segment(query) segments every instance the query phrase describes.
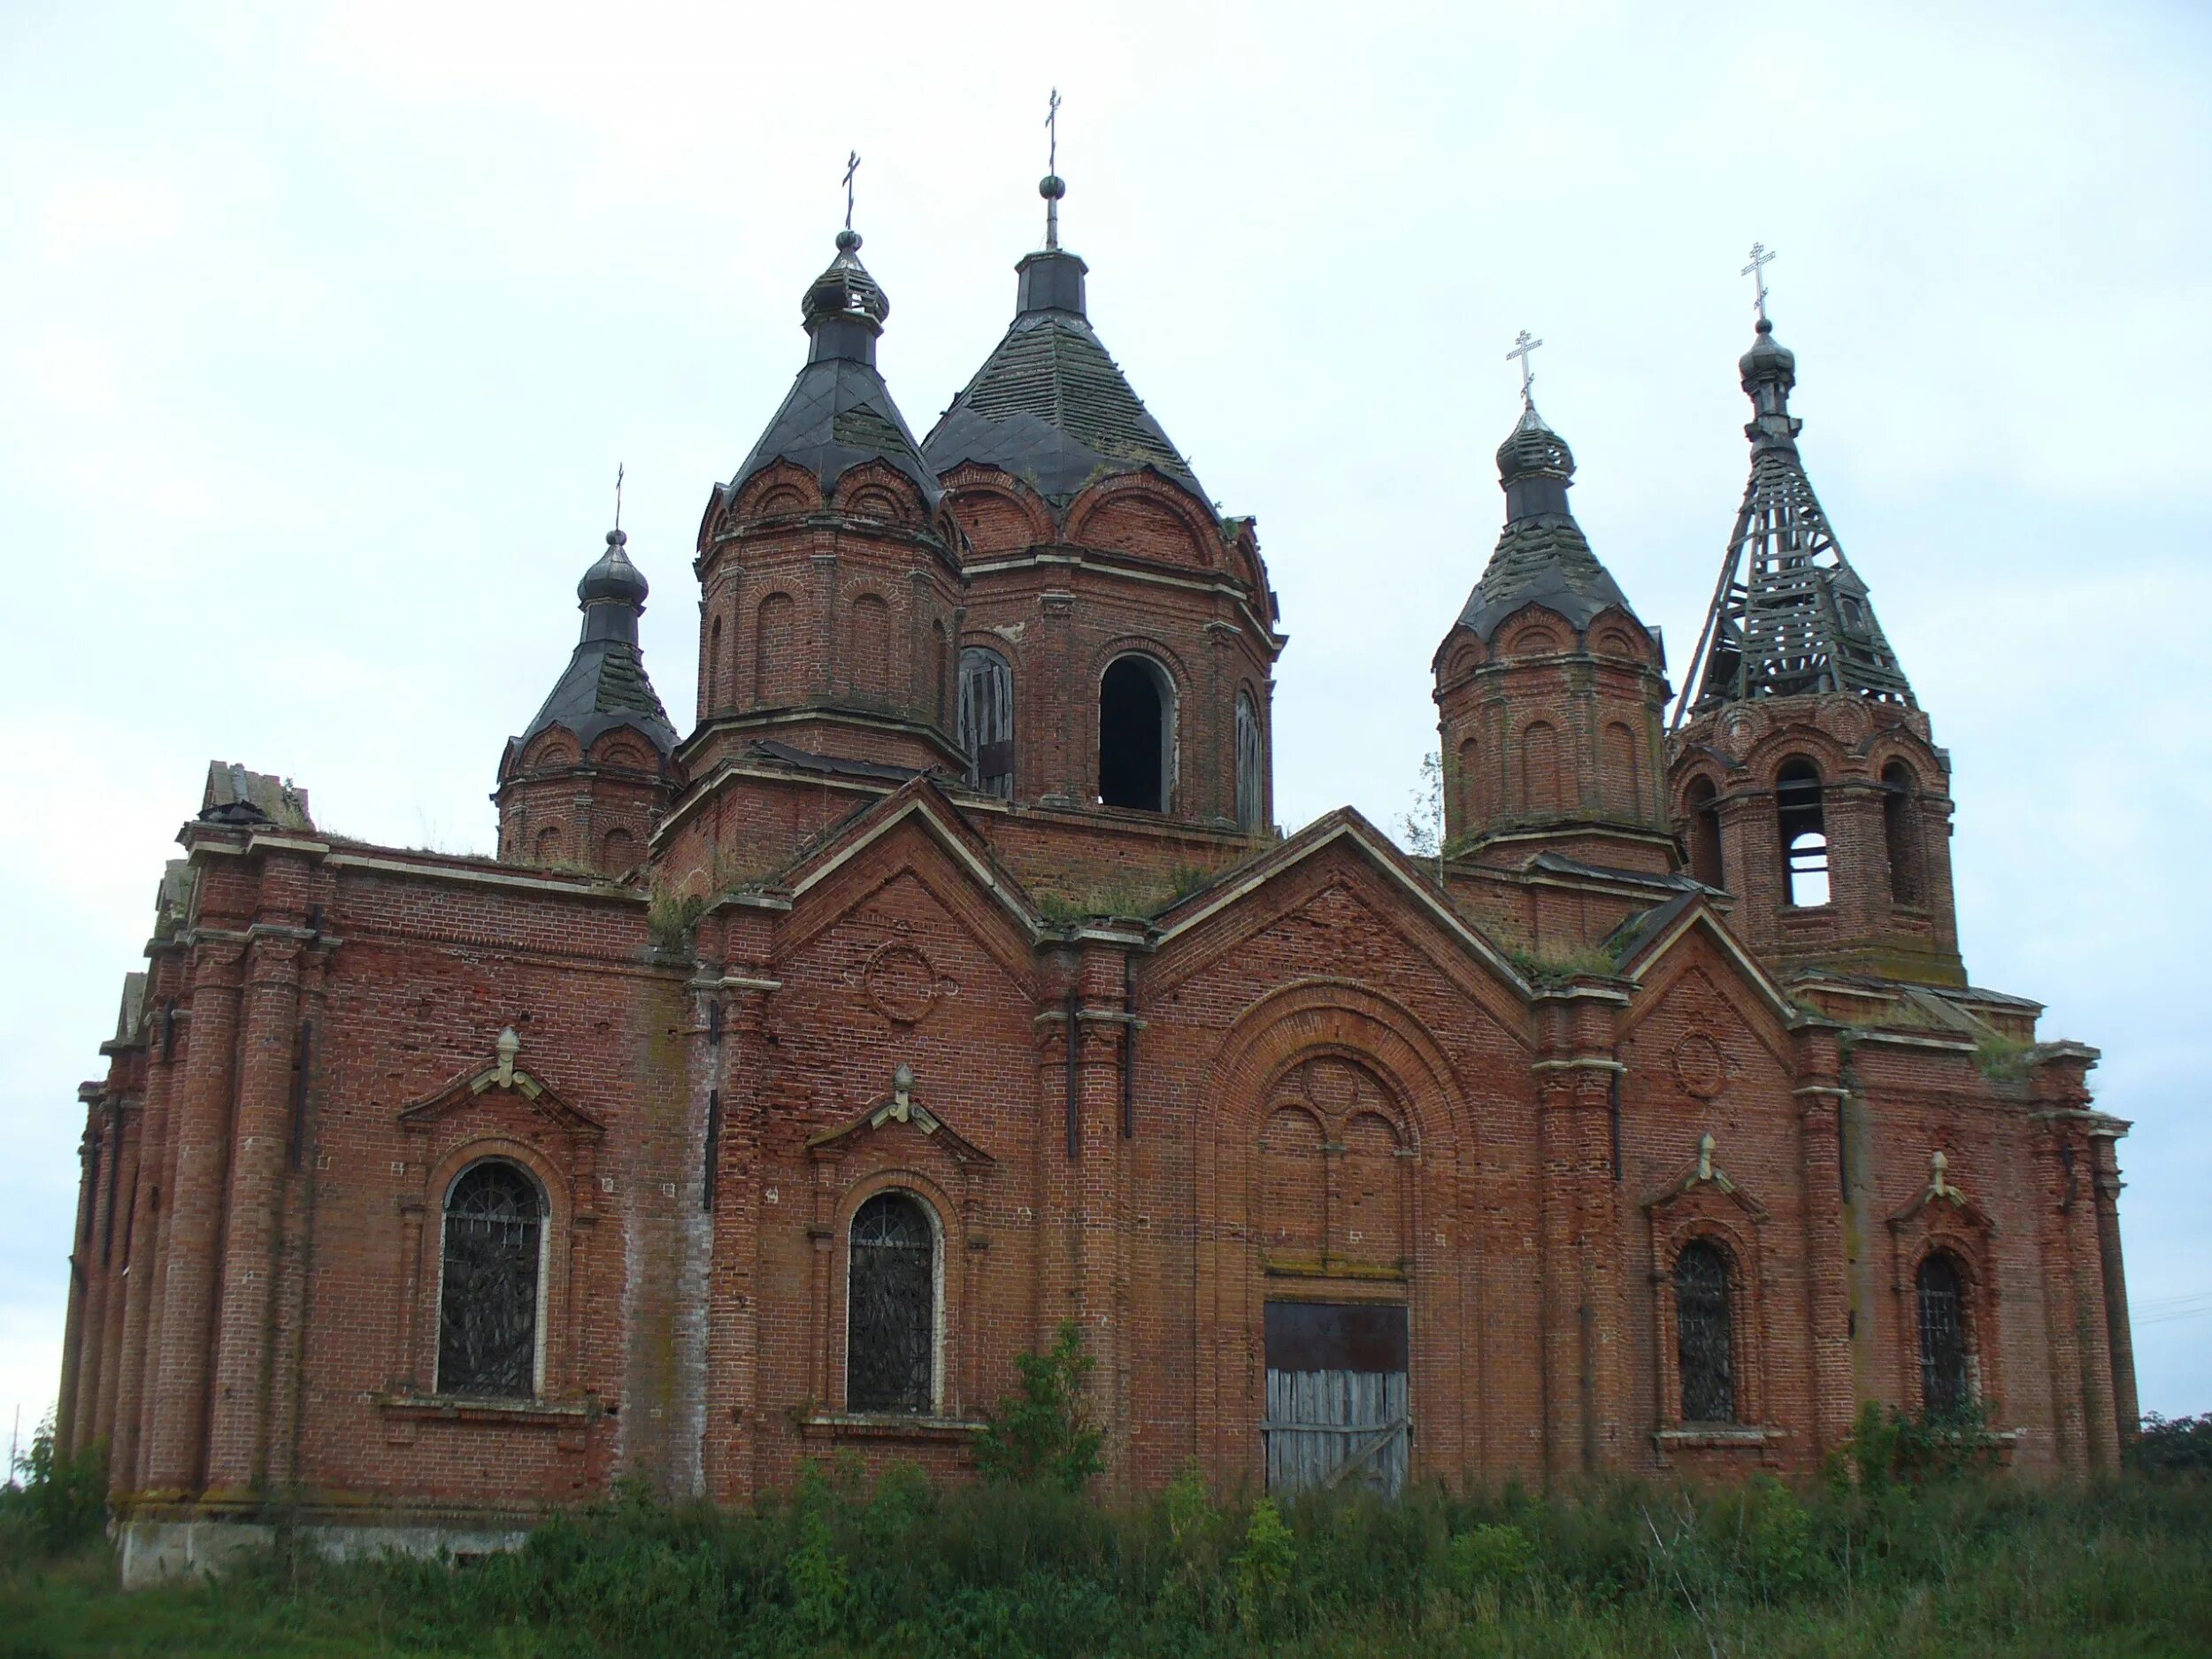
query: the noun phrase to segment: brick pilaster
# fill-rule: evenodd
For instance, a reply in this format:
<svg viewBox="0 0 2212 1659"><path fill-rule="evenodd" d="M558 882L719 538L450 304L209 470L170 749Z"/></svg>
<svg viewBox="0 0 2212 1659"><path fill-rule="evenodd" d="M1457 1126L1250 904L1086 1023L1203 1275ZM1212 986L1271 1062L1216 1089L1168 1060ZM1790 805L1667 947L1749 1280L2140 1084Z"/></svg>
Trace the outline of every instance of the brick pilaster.
<svg viewBox="0 0 2212 1659"><path fill-rule="evenodd" d="M175 1497L197 1494L204 1468L206 1410L218 1283L243 945L233 936L204 940L195 948L190 1002L192 1032L176 1121L173 1211L169 1225L161 1340L147 1479L150 1491Z"/></svg>

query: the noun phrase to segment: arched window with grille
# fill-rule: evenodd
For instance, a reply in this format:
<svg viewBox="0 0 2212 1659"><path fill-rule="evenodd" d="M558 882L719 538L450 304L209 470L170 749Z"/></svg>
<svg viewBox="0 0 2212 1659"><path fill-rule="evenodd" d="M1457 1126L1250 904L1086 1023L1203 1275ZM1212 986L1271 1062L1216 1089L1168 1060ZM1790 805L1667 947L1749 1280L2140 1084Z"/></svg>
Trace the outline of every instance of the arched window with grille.
<svg viewBox="0 0 2212 1659"><path fill-rule="evenodd" d="M1011 666L1004 657L989 648L965 648L960 652L958 741L969 757L968 782L974 787L1002 799L1012 798L1014 780L1014 700Z"/></svg>
<svg viewBox="0 0 2212 1659"><path fill-rule="evenodd" d="M849 1411L928 1413L935 1404L938 1294L937 1233L932 1215L920 1201L905 1192L887 1191L869 1197L856 1212L849 1232L846 1390Z"/></svg>
<svg viewBox="0 0 2212 1659"><path fill-rule="evenodd" d="M440 1394L529 1399L537 1393L545 1202L535 1180L515 1164L488 1159L465 1169L449 1189L443 1214L437 1390Z"/></svg>
<svg viewBox="0 0 2212 1659"><path fill-rule="evenodd" d="M1718 1245L1701 1238L1686 1244L1676 1257L1673 1276L1682 1419L1691 1423L1728 1423L1735 1420L1736 1410L1732 1355L1732 1328L1727 1257Z"/></svg>
<svg viewBox="0 0 2212 1659"><path fill-rule="evenodd" d="M1924 1411L1932 1419L1960 1415L1971 1402L1962 1274L1955 1258L1939 1251L1928 1256L1920 1265L1916 1280L1919 1347Z"/></svg>
<svg viewBox="0 0 2212 1659"><path fill-rule="evenodd" d="M1256 704L1249 692L1240 690L1235 704L1236 818L1239 828L1248 831L1260 827L1263 813L1264 753L1260 721Z"/></svg>

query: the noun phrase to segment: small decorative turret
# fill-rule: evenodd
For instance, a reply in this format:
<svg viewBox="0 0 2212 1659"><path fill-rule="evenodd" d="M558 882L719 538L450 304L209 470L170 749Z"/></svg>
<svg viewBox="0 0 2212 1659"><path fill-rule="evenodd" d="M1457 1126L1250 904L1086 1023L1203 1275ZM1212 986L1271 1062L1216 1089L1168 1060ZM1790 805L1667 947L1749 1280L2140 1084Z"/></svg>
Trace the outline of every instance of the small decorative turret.
<svg viewBox="0 0 2212 1659"><path fill-rule="evenodd" d="M1433 660L1446 776L1446 843L1486 862L1516 863L1546 851L1609 866L1662 872L1671 864L1658 783L1659 718L1665 695L1663 651L1589 545L1567 502L1577 465L1569 445L1536 410L1528 354L1543 343L1523 331L1509 357L1522 363L1522 415L1495 453L1506 518L1491 559Z"/></svg>
<svg viewBox="0 0 2212 1659"><path fill-rule="evenodd" d="M617 527L607 534L604 550L576 585L582 629L567 668L526 730L507 744L494 798L501 815L500 855L508 861L583 866L612 877L624 874L642 858L646 839L669 801L676 779L671 758L679 738L645 671L639 645L639 622L650 587L626 553L626 534Z"/></svg>

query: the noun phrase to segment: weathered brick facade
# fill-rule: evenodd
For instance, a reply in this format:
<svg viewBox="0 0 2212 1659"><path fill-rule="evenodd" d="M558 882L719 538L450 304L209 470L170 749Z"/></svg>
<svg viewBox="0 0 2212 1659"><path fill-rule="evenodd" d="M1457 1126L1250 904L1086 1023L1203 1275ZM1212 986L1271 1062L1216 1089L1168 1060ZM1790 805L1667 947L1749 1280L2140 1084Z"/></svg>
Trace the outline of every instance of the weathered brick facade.
<svg viewBox="0 0 2212 1659"><path fill-rule="evenodd" d="M642 1475L669 1492L737 1502L834 1447L961 1470L978 1417L1065 1318L1087 1334L1111 1489L1156 1487L1193 1458L1227 1486L1266 1478L1270 1306L1315 1302L1403 1309L1410 1471L1452 1482L1815 1468L1866 1400L1916 1406L1934 1377L1924 1262L1957 1277L1958 1374L2014 1467L2048 1474L2110 1470L2136 1417L2115 1207L2118 1124L2089 1105L2090 1048L2035 1041L2036 1004L1967 987L1955 953L1944 763L1920 710L1834 686L1707 700L1670 736L1661 649L1572 526L1567 449L1530 410L1501 455L1509 511L1497 557L1436 657L1447 780L1445 857L1415 864L1348 810L1282 838L1270 828L1271 665L1284 642L1249 520L1220 518L1083 319L1081 263L1055 249L1025 260L1016 325L926 443L914 443L872 365L885 305L851 240L806 300L811 357L783 411L703 520L697 723L680 741L634 658L642 583L617 541L584 583L585 635L562 687L501 764L496 859L411 853L325 836L289 785L219 765L182 841L88 1111L60 1417L69 1445L102 1441L142 1571L270 1518L492 1532ZM919 1205L929 1290L899 1409L851 1398L858 1212L887 1191ZM467 1329L456 1230L474 1225L522 1264L520 1386L453 1388ZM1789 887L1778 766L1820 763L1828 902ZM1725 1263L1725 1325L1694 1378L1676 1272L1698 1240ZM456 1208L461 1177L491 1161L522 1171L529 1213L472 1223ZM1011 684L1010 733L979 709L989 656ZM1011 775L984 787L972 749L1002 739ZM1685 1409L1720 1368L1726 1417Z"/></svg>

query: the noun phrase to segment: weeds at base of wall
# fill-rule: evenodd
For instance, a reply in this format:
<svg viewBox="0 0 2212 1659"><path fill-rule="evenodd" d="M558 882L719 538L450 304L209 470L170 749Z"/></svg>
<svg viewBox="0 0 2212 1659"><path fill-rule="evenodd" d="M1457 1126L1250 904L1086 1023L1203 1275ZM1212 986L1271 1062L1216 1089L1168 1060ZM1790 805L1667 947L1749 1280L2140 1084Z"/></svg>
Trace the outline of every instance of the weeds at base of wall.
<svg viewBox="0 0 2212 1659"><path fill-rule="evenodd" d="M84 1555L62 1567L0 1566L0 1653L451 1654L562 1656L794 1655L1920 1655L2199 1653L2212 1636L2212 1483L2189 1477L2133 1478L2100 1486L2040 1486L1963 1471L1916 1473L1870 1445L1803 1490L1765 1479L1721 1491L1619 1480L1544 1500L1509 1488L1463 1495L1420 1486L1387 1504L1357 1495L1277 1503L1210 1492L1194 1466L1151 1501L1110 1507L1052 1484L934 1486L912 1466L893 1465L870 1482L856 1458L810 1467L795 1487L741 1511L656 1505L637 1483L595 1509L549 1520L521 1551L455 1568L400 1559L334 1565L304 1554L264 1558L218 1584L125 1597L98 1588Z"/></svg>

